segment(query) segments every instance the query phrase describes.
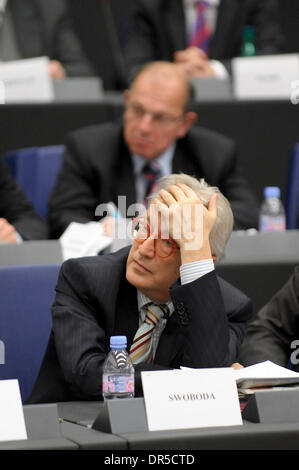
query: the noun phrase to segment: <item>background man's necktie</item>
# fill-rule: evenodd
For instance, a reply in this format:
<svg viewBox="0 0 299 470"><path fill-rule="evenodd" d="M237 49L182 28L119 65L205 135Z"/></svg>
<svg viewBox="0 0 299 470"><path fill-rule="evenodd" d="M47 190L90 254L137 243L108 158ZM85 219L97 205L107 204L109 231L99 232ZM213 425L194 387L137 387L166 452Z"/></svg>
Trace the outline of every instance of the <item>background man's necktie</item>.
<svg viewBox="0 0 299 470"><path fill-rule="evenodd" d="M146 187L145 191L144 200L143 202L145 206L147 206L147 202L146 198L153 192L157 189L157 182L161 174L160 168L158 163L154 161L152 162L148 162L144 167L142 171L143 176L144 175L146 182Z"/></svg>
<svg viewBox="0 0 299 470"><path fill-rule="evenodd" d="M198 47L207 53L208 51L210 41L211 37L211 30L207 22L206 17L206 11L208 7L208 3L205 1L197 1L195 5L197 12L197 17L195 29L193 33L190 38L189 46L194 46Z"/></svg>
<svg viewBox="0 0 299 470"><path fill-rule="evenodd" d="M168 308L166 304L158 305L151 303L146 306L147 313L144 321L137 331L133 340L130 350L130 355L133 362L135 364L142 362L151 362L153 358L152 355L152 336L155 328L157 324L162 316L167 316L168 312Z"/></svg>

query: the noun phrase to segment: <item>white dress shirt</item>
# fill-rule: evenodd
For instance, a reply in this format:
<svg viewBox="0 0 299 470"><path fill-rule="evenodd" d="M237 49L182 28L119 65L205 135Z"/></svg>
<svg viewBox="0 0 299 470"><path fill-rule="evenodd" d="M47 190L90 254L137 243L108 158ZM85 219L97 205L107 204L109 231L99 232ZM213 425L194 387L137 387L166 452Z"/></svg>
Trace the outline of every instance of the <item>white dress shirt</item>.
<svg viewBox="0 0 299 470"><path fill-rule="evenodd" d="M195 27L197 14L196 13L196 9L194 5L196 2L196 0L184 0L184 5L186 24L187 35L189 39ZM209 26L213 34L215 30L218 14L218 9L220 0L205 0L209 5L206 12L206 18ZM216 78L223 79L228 77L228 73L225 67L220 61L216 60L210 60L210 63L214 71Z"/></svg>
<svg viewBox="0 0 299 470"><path fill-rule="evenodd" d="M133 165L134 177L135 181L136 197L136 202L141 204L144 200L144 197L146 189L147 182L145 177L142 173L143 168L146 163L151 161L140 156L135 154L131 156ZM174 141L162 154L155 159L159 166L161 171L161 177L166 176L172 173L172 162L174 154L176 144Z"/></svg>

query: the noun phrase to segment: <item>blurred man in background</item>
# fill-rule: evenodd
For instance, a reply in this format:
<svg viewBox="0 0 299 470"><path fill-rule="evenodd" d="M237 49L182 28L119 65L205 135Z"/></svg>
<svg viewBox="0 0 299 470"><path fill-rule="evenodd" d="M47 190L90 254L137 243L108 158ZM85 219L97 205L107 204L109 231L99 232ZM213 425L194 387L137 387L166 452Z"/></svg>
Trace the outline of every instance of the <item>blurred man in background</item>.
<svg viewBox="0 0 299 470"><path fill-rule="evenodd" d="M13 243L21 242L23 240L48 239L48 230L46 222L42 220L34 210L31 204L23 192L16 183L8 167L2 159L0 159L0 242Z"/></svg>
<svg viewBox="0 0 299 470"><path fill-rule="evenodd" d="M125 55L129 77L133 77L140 66L147 62L155 60L164 60L175 61L193 77L222 77L227 76L230 66L229 60L242 54L242 47L245 29L249 24L253 31L253 40L256 54L270 54L282 52L284 40L279 22L279 9L277 0L207 0L199 2L195 0L136 0L129 20L127 44L125 50Z"/></svg>
<svg viewBox="0 0 299 470"><path fill-rule="evenodd" d="M54 79L62 79L68 76L90 76L95 74L82 48L80 41L73 28L66 0L0 0L0 61L6 61L45 56L50 57L49 74Z"/></svg>
<svg viewBox="0 0 299 470"><path fill-rule="evenodd" d="M127 209L131 204L142 203L154 187L156 179L174 172L182 172L204 179L208 184L219 187L220 191L227 197L231 204L235 220L235 228L242 229L257 227L259 204L239 168L235 143L230 139L216 132L194 125L197 118L196 113L192 111L192 87L186 73L175 64L168 62L155 62L148 65L142 69L128 90L124 94L125 108L123 122L108 123L90 126L71 133L67 138L63 164L49 202L49 223L53 238L59 237L72 221L83 223L95 220L95 209L99 204L112 202L118 207L118 195L126 196L126 205L121 216L127 217Z"/></svg>

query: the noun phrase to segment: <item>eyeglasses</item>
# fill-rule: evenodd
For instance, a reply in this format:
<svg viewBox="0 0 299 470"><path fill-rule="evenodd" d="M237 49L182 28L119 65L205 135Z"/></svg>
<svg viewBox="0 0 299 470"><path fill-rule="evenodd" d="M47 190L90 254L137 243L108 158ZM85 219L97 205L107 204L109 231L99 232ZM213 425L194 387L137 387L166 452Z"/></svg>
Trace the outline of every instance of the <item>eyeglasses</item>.
<svg viewBox="0 0 299 470"><path fill-rule="evenodd" d="M149 114L151 116L153 125L157 126L168 127L175 123L176 122L183 119L183 116L170 116L165 114L159 113L153 113L149 111L148 111L140 105L138 104L133 103L129 103L126 108L128 112L132 115L131 116L137 119L142 119L145 115Z"/></svg>
<svg viewBox="0 0 299 470"><path fill-rule="evenodd" d="M142 244L146 240L151 237L150 228L149 224L148 224L147 220L139 217L140 218L134 218L131 223L131 231L133 239L139 244ZM153 236L154 241L155 245L155 250L158 256L162 258L166 258L170 256L175 250L179 248L177 244L170 238L162 238Z"/></svg>

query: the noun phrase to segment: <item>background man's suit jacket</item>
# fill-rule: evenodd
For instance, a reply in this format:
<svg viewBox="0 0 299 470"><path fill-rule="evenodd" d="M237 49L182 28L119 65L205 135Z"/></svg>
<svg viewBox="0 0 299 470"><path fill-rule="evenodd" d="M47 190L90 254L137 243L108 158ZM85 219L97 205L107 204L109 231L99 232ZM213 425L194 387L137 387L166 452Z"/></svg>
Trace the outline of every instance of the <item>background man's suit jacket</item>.
<svg viewBox="0 0 299 470"><path fill-rule="evenodd" d="M245 365L250 365L267 360L286 367L293 352L298 363L292 365L295 370L299 371L298 359L299 355L291 346L292 341L299 339L299 266L297 266L292 275L285 284L269 301L257 314L248 326L247 333L240 352L239 361ZM296 344L296 348L298 351L298 345Z"/></svg>
<svg viewBox="0 0 299 470"><path fill-rule="evenodd" d="M83 223L94 219L95 210L98 204L112 201L117 205L119 195L125 195L127 199L127 206L136 203L136 195L132 161L123 138L123 130L121 124L111 123L106 123L100 125L90 126L71 133L66 142L67 148L64 157L64 163L49 202L49 222L53 237L59 237L72 220ZM186 137L177 141L172 168L173 173L183 172L199 178L204 178L208 184L218 186L221 191L230 201L235 218L235 228L244 229L257 226L258 216L258 203L249 186L241 174L238 165L235 145L233 141L217 133L194 125Z"/></svg>
<svg viewBox="0 0 299 470"><path fill-rule="evenodd" d="M111 335L126 335L129 350L138 327L137 289L127 282L125 274L129 246L112 254L66 261L62 266L56 290L56 298L52 309L54 333L52 333L38 379L28 403L76 400L92 400L101 398L101 379L103 362L109 350L109 340ZM244 334L245 324L251 316L251 302L245 295L222 279L218 279L214 271L187 285L181 285L177 282L169 290L175 310L168 321L160 339L153 364L140 364L135 367L136 395L141 395L141 384L140 371L178 368L182 365L190 367L226 367L234 363Z"/></svg>
<svg viewBox="0 0 299 470"><path fill-rule="evenodd" d="M95 75L83 50L80 42L73 29L66 0L9 0L9 7L11 11L16 36L20 50L24 58L28 58L42 56L48 56L52 59L60 61L65 68L68 76L82 76Z"/></svg>
<svg viewBox="0 0 299 470"><path fill-rule="evenodd" d="M128 26L128 37L125 49L125 57L129 73L131 77L139 66L149 61L156 60L163 60L172 61L174 52L187 48L187 36L183 0L136 0ZM264 54L279 53L283 47L283 39L279 21L279 13L277 0L269 0L265 1L257 0L220 0L217 21L214 34L211 40L209 54L210 59L227 60L240 55L242 39L244 25L251 24L255 27L257 54Z"/></svg>
<svg viewBox="0 0 299 470"><path fill-rule="evenodd" d="M16 183L2 157L0 160L0 217L7 219L9 223L13 225L24 240L37 239L46 239L48 236L48 228L46 222L42 220L34 210L31 204L23 192Z"/></svg>

